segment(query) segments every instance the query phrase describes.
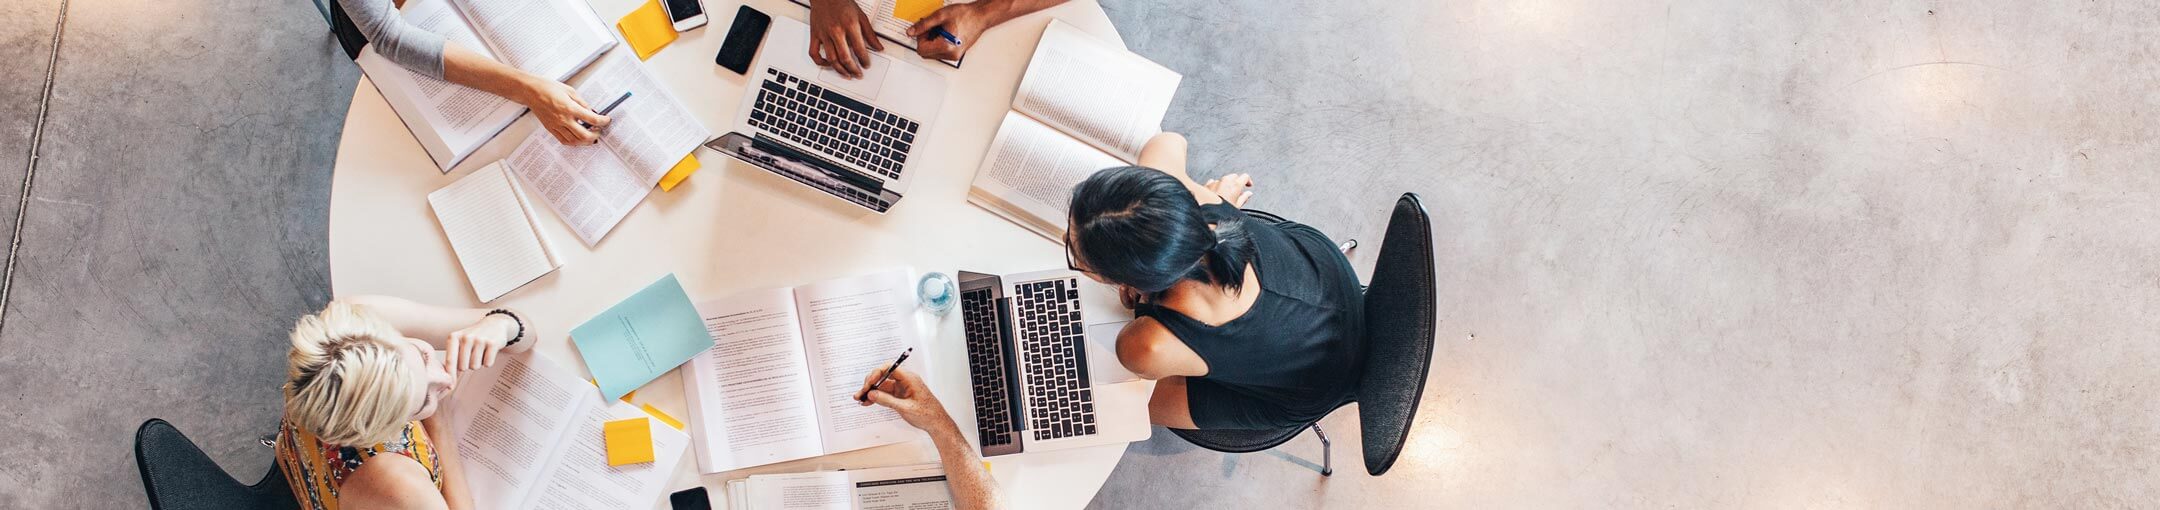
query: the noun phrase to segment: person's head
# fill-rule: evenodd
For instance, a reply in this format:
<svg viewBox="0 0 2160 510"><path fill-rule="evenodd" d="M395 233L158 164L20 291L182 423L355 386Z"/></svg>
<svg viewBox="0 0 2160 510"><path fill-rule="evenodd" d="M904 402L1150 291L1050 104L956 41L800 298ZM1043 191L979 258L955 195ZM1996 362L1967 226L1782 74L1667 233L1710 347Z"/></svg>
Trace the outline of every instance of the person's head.
<svg viewBox="0 0 2160 510"><path fill-rule="evenodd" d="M285 399L284 416L298 427L333 445L369 445L393 439L407 422L431 417L456 382L440 354L424 341L405 337L387 322L370 314L364 307L334 301L319 314L299 318L291 334L287 382L283 386Z"/></svg>
<svg viewBox="0 0 2160 510"><path fill-rule="evenodd" d="M1099 281L1126 286L1145 293L1158 294L1185 280L1200 281L1232 292L1241 289L1246 267L1256 251L1240 216L1211 217L1197 204L1191 191L1178 178L1152 168L1129 166L1101 170L1080 183L1073 191L1066 243L1071 265Z"/></svg>

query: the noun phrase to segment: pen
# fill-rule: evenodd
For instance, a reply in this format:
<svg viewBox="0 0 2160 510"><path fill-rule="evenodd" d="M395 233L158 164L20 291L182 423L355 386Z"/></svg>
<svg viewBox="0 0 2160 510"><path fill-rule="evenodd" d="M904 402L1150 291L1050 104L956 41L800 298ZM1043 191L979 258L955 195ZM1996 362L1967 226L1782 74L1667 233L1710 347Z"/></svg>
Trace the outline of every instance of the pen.
<svg viewBox="0 0 2160 510"><path fill-rule="evenodd" d="M958 46L962 44L961 40L955 35L946 30L941 26L936 26L931 29L928 34L937 36L944 39L951 44Z"/></svg>
<svg viewBox="0 0 2160 510"><path fill-rule="evenodd" d="M633 94L627 91L622 95L604 107L595 112L603 117L609 115L611 111L631 97ZM587 129L594 128L590 124L583 121L578 122Z"/></svg>
<svg viewBox="0 0 2160 510"><path fill-rule="evenodd" d="M901 354L881 376L878 381L863 389L857 397L857 401L867 401L867 395L871 390L880 386L891 378L893 373L899 366L903 362L907 359L912 352L912 348L908 348Z"/></svg>

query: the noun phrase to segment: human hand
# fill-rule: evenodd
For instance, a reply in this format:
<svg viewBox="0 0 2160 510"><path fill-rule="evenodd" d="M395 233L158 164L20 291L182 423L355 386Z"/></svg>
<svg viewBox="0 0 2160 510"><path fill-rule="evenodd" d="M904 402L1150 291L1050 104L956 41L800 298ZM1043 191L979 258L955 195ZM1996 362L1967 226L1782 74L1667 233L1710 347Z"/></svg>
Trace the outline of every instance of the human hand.
<svg viewBox="0 0 2160 510"><path fill-rule="evenodd" d="M495 362L497 353L504 348L508 341L516 335L519 326L513 318L500 314L490 314L468 327L452 332L446 341L447 365L452 374L490 366Z"/></svg>
<svg viewBox="0 0 2160 510"><path fill-rule="evenodd" d="M971 3L958 3L945 6L914 23L907 34L917 41L917 54L925 59L948 60L958 60L978 41L981 34L993 25L982 5ZM931 28L941 27L961 41L956 44L932 33Z"/></svg>
<svg viewBox="0 0 2160 510"><path fill-rule="evenodd" d="M873 403L892 409L911 425L923 430L933 432L942 427L956 427L955 423L926 385L916 374L900 368L881 385L868 392L869 401L860 403L865 406ZM868 387L877 382L886 370L881 368L873 371L865 378L864 386Z"/></svg>
<svg viewBox="0 0 2160 510"><path fill-rule="evenodd" d="M869 51L883 51L882 43L876 35L870 20L853 0L811 0L811 35L809 55L817 65L830 68L849 78L861 78L864 70L870 66Z"/></svg>
<svg viewBox="0 0 2160 510"><path fill-rule="evenodd" d="M1213 191L1235 207L1242 207L1253 195L1252 189L1254 182L1249 174L1232 173L1225 175L1219 179L1211 180L1202 186Z"/></svg>
<svg viewBox="0 0 2160 510"><path fill-rule="evenodd" d="M525 97L518 101L528 107L543 127L561 143L567 145L587 145L597 142L599 137L597 130L608 125L610 119L597 113L577 94L575 89L563 83L534 78L529 81Z"/></svg>

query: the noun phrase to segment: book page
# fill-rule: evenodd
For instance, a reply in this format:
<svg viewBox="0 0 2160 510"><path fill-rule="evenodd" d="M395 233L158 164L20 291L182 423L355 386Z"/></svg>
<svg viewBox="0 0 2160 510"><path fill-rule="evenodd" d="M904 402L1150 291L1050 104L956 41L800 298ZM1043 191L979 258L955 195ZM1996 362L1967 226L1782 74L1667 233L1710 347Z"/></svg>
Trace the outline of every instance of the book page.
<svg viewBox="0 0 2160 510"><path fill-rule="evenodd" d="M447 171L518 118L526 110L523 106L489 93L416 73L382 57L369 44L355 60L442 170ZM487 55L487 49L446 0L410 0L400 13L417 28L444 36L447 41Z"/></svg>
<svg viewBox="0 0 2160 510"><path fill-rule="evenodd" d="M793 294L791 289L770 289L697 304L697 308L716 344L691 360L685 381L685 397L690 405L692 430L701 471L708 474L821 455L824 448L818 434L817 406Z"/></svg>
<svg viewBox="0 0 2160 510"><path fill-rule="evenodd" d="M1182 78L1179 74L1132 53L1108 45L1063 22L1053 20L1045 30L1016 93L1013 109L1127 161L1136 161L1141 148L1156 132Z"/></svg>
<svg viewBox="0 0 2160 510"><path fill-rule="evenodd" d="M748 491L748 508L764 510L853 510L855 504L848 471L817 471L806 473L752 476L745 484Z"/></svg>
<svg viewBox="0 0 2160 510"><path fill-rule="evenodd" d="M854 510L948 510L954 506L947 477L939 464L920 465L848 471L854 495Z"/></svg>
<svg viewBox="0 0 2160 510"><path fill-rule="evenodd" d="M887 367L907 348L918 349L903 368L922 374L930 356L921 347L915 319L915 299L908 273L902 269L799 286L795 291L817 395L826 454L915 439L920 435L894 412L881 406L862 406L854 399L869 372Z"/></svg>
<svg viewBox="0 0 2160 510"><path fill-rule="evenodd" d="M651 416L629 403L617 401L607 406L591 406L568 435L557 446L563 450L544 486L539 489L529 508L549 510L579 510L613 508L653 508L664 496L669 482L689 440L686 434L656 419L648 420L652 430L654 462L608 466L603 424L607 421Z"/></svg>
<svg viewBox="0 0 2160 510"><path fill-rule="evenodd" d="M428 195L429 202L479 301L489 302L552 271L557 267L516 188L516 184L499 161L476 171Z"/></svg>
<svg viewBox="0 0 2160 510"><path fill-rule="evenodd" d="M654 182L640 182L615 154L602 145L563 145L544 129L534 129L506 160L520 182L530 185L587 246L595 245L650 192Z"/></svg>
<svg viewBox="0 0 2160 510"><path fill-rule="evenodd" d="M1096 148L1080 142L1030 118L1008 111L973 182L970 200L1057 242L1063 242L1072 190L1080 182L1097 171L1128 164Z"/></svg>
<svg viewBox="0 0 2160 510"><path fill-rule="evenodd" d="M565 80L614 44L615 40L587 5L567 0L456 0L476 31L485 38L498 61L536 75L558 81Z"/></svg>
<svg viewBox="0 0 2160 510"><path fill-rule="evenodd" d="M449 401L450 417L459 450L461 471L475 502L484 509L519 509L527 496L538 489L562 439L586 408L598 408L598 390L546 358L530 352L500 357L496 366L467 374Z"/></svg>
<svg viewBox="0 0 2160 510"><path fill-rule="evenodd" d="M628 91L632 95L608 114L609 123L605 128L598 143L614 153L629 170L632 180L648 188L654 186L675 164L710 137L710 133L687 108L627 52L614 52L602 59L595 70L578 87L579 96L596 109L602 109Z"/></svg>

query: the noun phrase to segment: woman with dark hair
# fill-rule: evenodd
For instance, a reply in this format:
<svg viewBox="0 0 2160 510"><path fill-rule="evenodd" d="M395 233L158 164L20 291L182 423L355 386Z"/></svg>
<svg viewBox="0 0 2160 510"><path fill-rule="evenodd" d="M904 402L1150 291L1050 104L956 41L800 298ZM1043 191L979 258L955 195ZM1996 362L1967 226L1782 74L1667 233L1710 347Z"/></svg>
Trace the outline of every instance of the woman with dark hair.
<svg viewBox="0 0 2160 510"><path fill-rule="evenodd" d="M1300 426L1318 419L1350 397L1362 368L1362 292L1353 269L1334 243L1315 229L1292 222L1263 220L1238 209L1252 196L1250 175L1234 174L1203 184L1191 180L1185 169L1186 144L1181 136L1166 132L1149 141L1139 157L1140 166L1099 171L1073 190L1066 244L1071 267L1105 284L1117 285L1138 317L1119 334L1117 350L1120 361L1135 373L1158 382L1149 407L1154 424L1185 429L1274 429Z"/></svg>

